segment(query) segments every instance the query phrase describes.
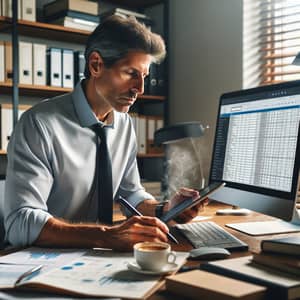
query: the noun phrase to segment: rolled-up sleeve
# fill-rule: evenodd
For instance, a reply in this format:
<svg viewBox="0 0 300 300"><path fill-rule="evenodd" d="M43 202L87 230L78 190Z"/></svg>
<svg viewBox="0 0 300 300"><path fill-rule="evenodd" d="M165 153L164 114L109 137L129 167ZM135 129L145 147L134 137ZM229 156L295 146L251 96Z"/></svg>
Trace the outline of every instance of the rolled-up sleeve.
<svg viewBox="0 0 300 300"><path fill-rule="evenodd" d="M135 134L133 133L131 136L131 140L132 150L129 156L126 169L120 185L119 193L124 197L135 207L139 205L142 202L149 199L155 199L150 193L146 192L142 185L141 185L139 172L138 169L136 157L137 155L137 147ZM124 210L124 213L128 216L132 215L128 210Z"/></svg>
<svg viewBox="0 0 300 300"><path fill-rule="evenodd" d="M11 244L15 246L23 246L32 244L37 238L41 230L47 221L51 216L47 210L47 201L53 182L53 176L51 170L50 139L42 125L30 111L23 114L12 135L8 147L8 162L5 189L4 212L4 222L6 233L6 240Z"/></svg>

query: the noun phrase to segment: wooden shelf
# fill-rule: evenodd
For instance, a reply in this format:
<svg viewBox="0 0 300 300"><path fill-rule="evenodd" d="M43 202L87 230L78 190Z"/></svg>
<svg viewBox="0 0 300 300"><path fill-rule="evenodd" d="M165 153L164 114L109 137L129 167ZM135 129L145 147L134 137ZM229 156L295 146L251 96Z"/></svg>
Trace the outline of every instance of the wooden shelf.
<svg viewBox="0 0 300 300"><path fill-rule="evenodd" d="M23 96L49 97L55 96L58 95L72 91L72 89L68 88L57 87L49 86L41 86L31 85L19 84L19 94ZM148 95L141 95L141 96L137 98L141 100L158 101L163 101L165 100L165 96ZM12 84L10 83L9 83L4 82L0 83L0 93L7 94L11 94L12 92Z"/></svg>
<svg viewBox="0 0 300 300"><path fill-rule="evenodd" d="M57 40L67 42L74 42L84 44L91 32L83 30L72 28L62 26L53 24L37 22L33 22L24 20L18 20L18 30L19 34L33 37L37 37L50 40ZM10 32L11 28L12 22L11 18L4 17L0 17L0 30L3 32Z"/></svg>
<svg viewBox="0 0 300 300"><path fill-rule="evenodd" d="M27 96L46 97L51 97L65 93L69 92L73 89L67 88L58 87L46 86L38 86L21 84L19 86L19 94L23 96ZM0 83L0 93L9 94L13 93L12 92L12 84L10 83Z"/></svg>
<svg viewBox="0 0 300 300"><path fill-rule="evenodd" d="M107 2L115 4L115 5L126 6L130 8L143 8L149 6L150 6L164 2L161 0L108 0L102 0L103 2ZM95 1L97 0L92 0Z"/></svg>
<svg viewBox="0 0 300 300"><path fill-rule="evenodd" d="M164 153L155 153L153 154L138 154L137 157L140 158L162 158L164 157Z"/></svg>

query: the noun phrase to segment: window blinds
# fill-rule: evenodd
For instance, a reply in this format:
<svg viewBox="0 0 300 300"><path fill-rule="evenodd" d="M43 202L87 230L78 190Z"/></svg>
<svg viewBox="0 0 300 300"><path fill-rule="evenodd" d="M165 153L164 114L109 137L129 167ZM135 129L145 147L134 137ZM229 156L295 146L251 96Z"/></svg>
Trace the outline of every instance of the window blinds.
<svg viewBox="0 0 300 300"><path fill-rule="evenodd" d="M292 65L293 60L300 50L300 0L244 0L244 34L249 34L244 39L244 66L248 65L245 57L247 57L247 51L255 50L256 55L257 73L251 75L257 77L255 82L259 85L277 83L292 80L300 79L300 66L296 66Z"/></svg>

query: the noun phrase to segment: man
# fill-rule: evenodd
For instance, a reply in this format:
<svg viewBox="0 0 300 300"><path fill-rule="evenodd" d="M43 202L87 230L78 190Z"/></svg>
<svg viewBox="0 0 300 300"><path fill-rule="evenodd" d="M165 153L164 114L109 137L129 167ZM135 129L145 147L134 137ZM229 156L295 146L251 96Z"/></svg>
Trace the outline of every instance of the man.
<svg viewBox="0 0 300 300"><path fill-rule="evenodd" d="M8 149L8 164L6 182L4 210L4 220L6 232L6 240L16 246L33 245L57 247L107 247L118 250L131 250L134 243L141 241L167 241L167 226L154 216L158 202L142 188L137 168L136 157L137 150L134 131L130 118L127 113L130 107L143 92L144 78L147 76L151 62L158 62L165 57L165 46L161 37L153 33L134 19L125 19L115 16L109 18L95 29L88 40L85 53L86 62L85 79L75 87L73 92L38 104L24 114L18 123L11 138ZM122 195L143 213L146 217L132 217L120 225L108 226L98 223L98 193L97 178L96 157L98 137L93 129L96 123L106 128L108 148L112 166L113 196ZM164 209L168 209L186 197L197 197L199 192L189 189L181 189ZM180 216L183 221L188 221L197 214L201 205Z"/></svg>

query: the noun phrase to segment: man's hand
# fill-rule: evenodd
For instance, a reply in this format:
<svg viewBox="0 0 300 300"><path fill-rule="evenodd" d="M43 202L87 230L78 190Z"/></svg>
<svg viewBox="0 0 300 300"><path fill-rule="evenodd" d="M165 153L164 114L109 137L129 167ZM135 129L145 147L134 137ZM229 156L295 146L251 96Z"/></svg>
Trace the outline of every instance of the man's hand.
<svg viewBox="0 0 300 300"><path fill-rule="evenodd" d="M188 198L193 198L195 201L199 196L199 192L196 190L191 189L187 188L182 188L178 191L177 191L170 201L168 205L167 210L169 210L175 206L180 202L183 201ZM208 204L208 198L203 201L189 209L185 210L185 211L175 218L175 221L179 223L184 223L188 222L194 218L199 214L199 212L204 210L204 206Z"/></svg>
<svg viewBox="0 0 300 300"><path fill-rule="evenodd" d="M146 241L159 242L169 242L166 233L170 231L167 226L157 218L145 216L133 216L125 222L121 224L116 226L108 227L105 230L107 234L106 237L107 238L106 243L110 247L115 250L127 251L131 251L135 243Z"/></svg>

